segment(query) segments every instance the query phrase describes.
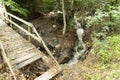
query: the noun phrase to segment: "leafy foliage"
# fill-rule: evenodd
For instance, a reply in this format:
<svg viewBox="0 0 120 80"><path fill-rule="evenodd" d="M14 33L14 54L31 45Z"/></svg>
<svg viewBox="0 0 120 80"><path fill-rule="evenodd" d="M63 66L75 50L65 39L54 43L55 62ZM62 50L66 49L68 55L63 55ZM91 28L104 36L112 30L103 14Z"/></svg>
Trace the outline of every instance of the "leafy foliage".
<svg viewBox="0 0 120 80"><path fill-rule="evenodd" d="M115 30L117 30L115 31L119 33L120 29L120 6L114 7L116 6L112 6L108 4L106 5L108 6L107 9L105 5L105 8L102 10L100 10L100 9L96 11L94 16L88 16L87 18L88 22L87 20L87 26L88 28L95 25L100 25L104 28L105 26L107 29L111 29L110 28Z"/></svg>
<svg viewBox="0 0 120 80"><path fill-rule="evenodd" d="M95 9L99 8L100 4L102 3L101 0L65 0L65 7L67 19L67 26L69 27L67 29L71 28L69 29L73 29L74 26L72 25L74 25L73 20L74 22L73 17L74 19L74 14L77 14L78 17L81 17L82 20L81 21L85 18L83 17L86 16L86 13L90 13L90 14L94 13Z"/></svg>
<svg viewBox="0 0 120 80"><path fill-rule="evenodd" d="M109 1L105 0L100 9L97 9L94 15L95 16L89 16L85 19L87 19L87 28L90 29L92 27L96 28L95 29L93 35L93 46L91 50L91 53L97 54L99 56L102 63L109 63L113 61L117 61L120 60L120 46L119 42L120 38L119 34L120 32L120 6L118 5L114 5L119 3L114 3L114 4L112 3L116 0L110 1ZM117 34L118 35L108 36L112 31L115 35L116 32ZM97 32L96 29L100 27L98 26L102 27L100 28L101 30ZM102 39L100 38L102 35Z"/></svg>
<svg viewBox="0 0 120 80"><path fill-rule="evenodd" d="M29 12L25 9L21 8L21 6L15 2L11 0L1 0L0 2L2 2L3 3L13 11L15 11L25 16L27 16L27 15Z"/></svg>
<svg viewBox="0 0 120 80"><path fill-rule="evenodd" d="M119 40L120 42L120 36L119 35L115 35L111 37L110 36L105 39L106 40L101 40L101 41L97 39L94 39L94 42L93 47L91 51L91 53L96 54L98 54L100 57L101 62L104 63L110 63L112 61L119 61L120 59L120 45Z"/></svg>
<svg viewBox="0 0 120 80"><path fill-rule="evenodd" d="M43 0L42 9L43 12L48 12L54 9L56 1L57 0Z"/></svg>

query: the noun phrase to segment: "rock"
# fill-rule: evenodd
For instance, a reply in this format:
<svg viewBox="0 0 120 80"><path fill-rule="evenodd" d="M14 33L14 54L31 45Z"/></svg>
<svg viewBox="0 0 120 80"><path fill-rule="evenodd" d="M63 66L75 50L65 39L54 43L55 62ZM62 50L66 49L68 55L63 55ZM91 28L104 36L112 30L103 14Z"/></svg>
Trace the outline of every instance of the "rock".
<svg viewBox="0 0 120 80"><path fill-rule="evenodd" d="M52 47L55 47L58 43L58 41L56 37L53 37L48 44Z"/></svg>

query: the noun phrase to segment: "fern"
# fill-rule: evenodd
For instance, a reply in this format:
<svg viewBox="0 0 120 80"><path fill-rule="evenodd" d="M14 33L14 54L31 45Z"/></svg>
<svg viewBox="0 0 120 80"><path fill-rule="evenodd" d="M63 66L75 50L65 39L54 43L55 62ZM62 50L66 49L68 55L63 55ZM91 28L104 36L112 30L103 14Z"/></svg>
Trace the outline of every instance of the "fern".
<svg viewBox="0 0 120 80"><path fill-rule="evenodd" d="M1 0L0 2L2 2L3 3L13 11L15 11L25 16L27 16L28 12L29 14L28 10L27 10L23 8L18 4L15 2L11 0Z"/></svg>

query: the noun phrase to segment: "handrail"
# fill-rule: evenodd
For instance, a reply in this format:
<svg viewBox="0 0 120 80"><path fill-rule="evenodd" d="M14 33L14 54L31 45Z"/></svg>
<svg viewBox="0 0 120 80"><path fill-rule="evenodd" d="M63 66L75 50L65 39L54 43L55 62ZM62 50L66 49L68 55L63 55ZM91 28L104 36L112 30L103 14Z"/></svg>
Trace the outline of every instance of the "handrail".
<svg viewBox="0 0 120 80"><path fill-rule="evenodd" d="M5 13L10 16L19 21L20 21L25 24L29 26L30 27L32 27L33 24L22 19L10 13L6 12Z"/></svg>
<svg viewBox="0 0 120 80"><path fill-rule="evenodd" d="M54 57L50 51L41 37L35 28L33 24L22 19L16 16L11 14L12 13L5 12L5 14L11 17L16 19L16 20L20 21L25 24L29 26L28 27L31 27L35 33L36 35L36 36L31 33L20 26L19 25L8 18L5 17L6 21L7 20L18 28L24 32L28 35L35 39L36 40L40 43L42 43L45 49L48 53L50 57L54 60L57 66L59 65L59 64ZM29 28L27 29L30 30Z"/></svg>
<svg viewBox="0 0 120 80"><path fill-rule="evenodd" d="M10 22L11 23L24 32L28 35L30 36L36 40L40 42L41 40L37 38L39 37L37 37L26 30L11 20L10 20L6 18L6 20Z"/></svg>
<svg viewBox="0 0 120 80"><path fill-rule="evenodd" d="M6 54L5 50L1 41L0 40L0 45L2 52L1 51L3 58L8 66L12 75L14 79L15 80L17 80L15 76L15 74L13 70L12 71L12 67L11 64L10 64Z"/></svg>

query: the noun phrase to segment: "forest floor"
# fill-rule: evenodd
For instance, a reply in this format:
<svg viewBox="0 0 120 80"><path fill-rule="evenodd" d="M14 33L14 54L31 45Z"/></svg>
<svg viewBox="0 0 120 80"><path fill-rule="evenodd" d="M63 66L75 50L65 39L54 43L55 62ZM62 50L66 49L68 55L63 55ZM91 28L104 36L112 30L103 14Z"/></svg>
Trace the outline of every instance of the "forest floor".
<svg viewBox="0 0 120 80"><path fill-rule="evenodd" d="M62 70L59 74L55 76L52 80L120 80L120 62L114 62L109 64L103 65L100 63L99 58L92 54L85 55L77 64L69 65L68 62L71 58L72 60L73 53L74 43L77 39L77 37L75 33L75 30L68 32L64 35L62 35L62 27L59 26L59 24L55 24L57 23L50 19L37 18L38 19L30 20L30 22L32 22L36 27L36 28L48 47L51 51L58 62L61 64ZM40 61L38 60L33 63L23 68L16 72L15 73L18 80L34 80L34 78L40 75L44 70L45 72L45 67L43 63ZM3 60L1 55L0 57L0 80L13 80L9 70L7 66ZM45 53L47 53L46 52L43 48L41 44L39 46L38 43L35 41L33 41L33 44ZM23 36L25 35L21 33ZM87 38L86 42L88 40ZM89 42L88 44L90 44ZM87 47L89 47L88 45Z"/></svg>

